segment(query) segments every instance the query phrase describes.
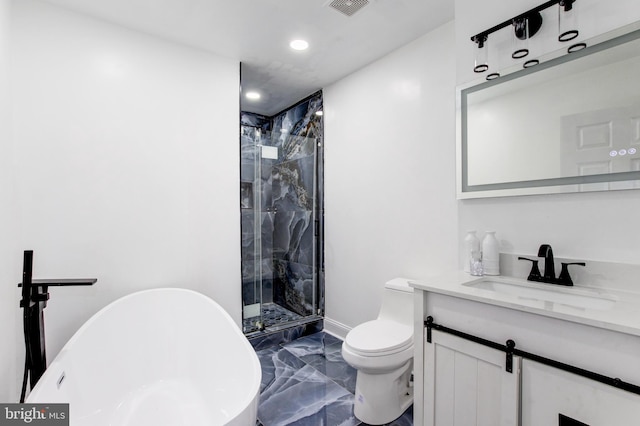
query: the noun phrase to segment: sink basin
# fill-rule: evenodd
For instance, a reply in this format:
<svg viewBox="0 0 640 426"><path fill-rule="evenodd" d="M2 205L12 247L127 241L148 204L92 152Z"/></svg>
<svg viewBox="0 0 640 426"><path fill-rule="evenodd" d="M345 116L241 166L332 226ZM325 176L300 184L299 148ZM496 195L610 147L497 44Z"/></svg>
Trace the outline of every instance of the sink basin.
<svg viewBox="0 0 640 426"><path fill-rule="evenodd" d="M596 292L572 287L563 287L551 284L539 283L511 281L499 278L486 278L483 280L462 284L466 286L516 297L523 300L549 302L561 304L583 309L607 310L612 308L618 300L616 296Z"/></svg>

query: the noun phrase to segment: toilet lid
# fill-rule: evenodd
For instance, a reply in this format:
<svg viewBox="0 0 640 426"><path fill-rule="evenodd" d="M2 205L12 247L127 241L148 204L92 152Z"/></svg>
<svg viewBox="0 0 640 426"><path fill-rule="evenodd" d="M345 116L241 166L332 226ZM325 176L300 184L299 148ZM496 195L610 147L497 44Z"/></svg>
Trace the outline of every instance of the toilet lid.
<svg viewBox="0 0 640 426"><path fill-rule="evenodd" d="M403 349L412 344L413 334L413 328L409 326L392 321L380 320L374 320L359 325L350 331L346 337L345 341L349 347L358 352L369 354L380 353Z"/></svg>

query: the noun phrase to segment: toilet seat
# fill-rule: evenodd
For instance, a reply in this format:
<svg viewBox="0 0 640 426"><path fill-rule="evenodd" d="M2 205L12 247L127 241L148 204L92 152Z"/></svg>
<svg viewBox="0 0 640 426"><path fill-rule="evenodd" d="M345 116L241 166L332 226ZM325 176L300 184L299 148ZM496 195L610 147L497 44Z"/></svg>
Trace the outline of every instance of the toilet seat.
<svg viewBox="0 0 640 426"><path fill-rule="evenodd" d="M383 320L372 320L359 325L353 329L348 333L344 342L350 351L357 355L368 357L377 357L390 355L399 353L413 346L413 328L409 326L393 321Z"/></svg>

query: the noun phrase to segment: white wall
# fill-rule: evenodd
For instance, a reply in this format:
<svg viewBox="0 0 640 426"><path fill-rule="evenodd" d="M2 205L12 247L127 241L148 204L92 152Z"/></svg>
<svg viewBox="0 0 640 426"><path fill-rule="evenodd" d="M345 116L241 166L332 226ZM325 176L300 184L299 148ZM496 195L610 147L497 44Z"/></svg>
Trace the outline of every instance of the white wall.
<svg viewBox="0 0 640 426"><path fill-rule="evenodd" d="M534 254L541 243L550 243L558 257L636 263L640 263L640 230L638 226L637 213L640 209L640 191L615 191L611 192L518 197L460 201L459 207L459 231L458 240L461 246L466 229L496 230L504 252ZM480 2L473 0L456 0L456 18L455 22L457 47L458 83L467 82L477 77L473 75L473 44L469 39L472 35L540 4L539 0L518 0L510 2L495 0ZM622 0L613 7L610 3L596 0L581 0L574 5L579 9L579 28L582 38L589 38L640 20L640 7L637 0ZM539 51L550 51L557 48L558 43L554 41L556 26L542 28L549 33L540 35ZM510 58L510 45L505 45L503 50L491 49L489 62L504 57Z"/></svg>
<svg viewBox="0 0 640 426"><path fill-rule="evenodd" d="M16 363L19 356L15 350L18 337L16 333L16 320L19 316L17 284L20 280L20 259L16 249L16 219L13 178L12 171L12 150L10 126L10 109L9 56L10 0L0 0L0 201L0 343L0 397L0 401L17 401L16 376Z"/></svg>
<svg viewBox="0 0 640 426"><path fill-rule="evenodd" d="M18 205L21 222L18 250L34 249L34 277L98 277L98 283L92 288L51 289L51 298L45 311L48 356L51 360L71 335L89 316L119 296L150 287L174 286L196 289L216 299L240 324L241 304L240 294L239 135L239 62L148 36L31 0L15 1L12 13L13 82L13 136L15 147Z"/></svg>
<svg viewBox="0 0 640 426"><path fill-rule="evenodd" d="M455 51L453 23L449 23L338 82L324 89L325 133L325 210L326 328L341 335L346 329L377 316L384 282L394 277L423 278L455 267L457 260L457 238L455 186Z"/></svg>

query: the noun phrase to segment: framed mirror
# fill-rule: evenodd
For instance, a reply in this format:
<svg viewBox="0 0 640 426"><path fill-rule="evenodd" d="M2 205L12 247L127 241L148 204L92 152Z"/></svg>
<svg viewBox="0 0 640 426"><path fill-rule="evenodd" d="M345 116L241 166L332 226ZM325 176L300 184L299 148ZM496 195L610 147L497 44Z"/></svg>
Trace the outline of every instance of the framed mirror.
<svg viewBox="0 0 640 426"><path fill-rule="evenodd" d="M479 198L483 197L633 189L640 188L640 29L597 43L590 42L587 48L542 62L537 66L520 70L495 80L458 88L458 198Z"/></svg>

